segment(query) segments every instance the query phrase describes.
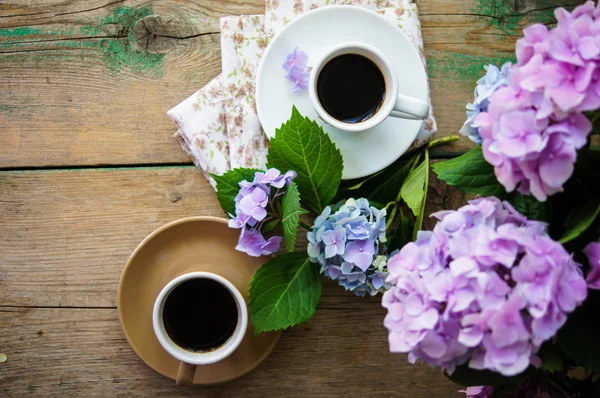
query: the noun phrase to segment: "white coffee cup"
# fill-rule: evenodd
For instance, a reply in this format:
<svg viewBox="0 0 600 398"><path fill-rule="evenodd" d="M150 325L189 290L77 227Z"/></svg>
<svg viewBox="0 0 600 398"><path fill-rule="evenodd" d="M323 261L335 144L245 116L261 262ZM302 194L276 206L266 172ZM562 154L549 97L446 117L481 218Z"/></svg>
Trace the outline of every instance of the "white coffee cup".
<svg viewBox="0 0 600 398"><path fill-rule="evenodd" d="M389 60L377 49L364 43L352 42L338 45L330 50L315 63L311 72L308 91L311 101L319 117L328 124L341 130L354 132L368 130L383 122L388 116L408 119L421 120L426 118L429 112L429 103L400 93L397 74ZM375 114L366 120L354 123L341 121L328 114L321 104L317 92L317 81L324 66L334 58L345 54L357 54L366 57L375 63L382 73L385 80L385 93L383 101Z"/></svg>
<svg viewBox="0 0 600 398"><path fill-rule="evenodd" d="M181 386L188 386L192 384L197 365L205 365L215 363L224 359L230 355L238 348L244 337L248 324L248 317L247 306L243 296L231 282L221 276L208 272L191 272L179 276L168 283L158 295L153 308L153 328L157 338L163 348L172 356L181 361L177 378L177 384ZM193 279L209 279L218 282L230 292L236 303L238 311L237 324L232 334L224 344L212 350L203 352L193 352L185 349L173 342L166 331L163 319L163 309L167 298L173 289L184 282Z"/></svg>

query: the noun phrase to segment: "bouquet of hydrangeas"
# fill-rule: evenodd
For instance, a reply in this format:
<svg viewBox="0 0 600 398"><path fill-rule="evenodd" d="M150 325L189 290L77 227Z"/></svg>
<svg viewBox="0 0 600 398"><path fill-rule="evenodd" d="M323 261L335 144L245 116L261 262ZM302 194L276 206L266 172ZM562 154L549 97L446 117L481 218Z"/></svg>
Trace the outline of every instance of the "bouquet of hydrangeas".
<svg viewBox="0 0 600 398"><path fill-rule="evenodd" d="M595 319L600 310L600 173L600 152L591 147L591 137L600 106L600 8L591 1L571 11L556 9L558 24L553 30L539 24L528 27L516 45L517 63L486 67L486 73L476 86L474 103L467 105L467 120L460 132L478 145L462 156L432 165L439 179L475 197L461 208L433 213L437 223L432 231L422 231L430 165L428 149L459 137L445 137L409 153L384 170L365 179L341 184L343 164L341 153L320 126L293 109L290 120L274 133L267 156L268 170L236 169L215 177L220 205L231 218L230 226L241 230L237 249L253 256L268 256L250 284L249 310L255 333L286 328L308 320L315 312L321 293L321 274L357 296L374 296L382 292L382 305L388 310L383 325L388 329L390 351L408 354L409 361L438 366L452 379L467 388L463 392L469 397L571 397L600 395L600 344L596 343L600 325ZM300 94L308 69L308 56L296 47L283 65L293 90ZM301 228L307 242L296 242Z"/></svg>
<svg viewBox="0 0 600 398"><path fill-rule="evenodd" d="M387 261L390 287L383 297L383 305L388 311L384 324L389 331L390 351L408 353L409 361L439 366L457 383L473 386L463 391L468 397L554 397L599 396L600 350L596 337L600 332L600 324L595 320L600 308L600 241L600 190L598 186L600 152L591 147L591 136L600 106L600 8L590 1L570 12L560 8L554 11L559 24L551 30L541 24L528 27L516 45L517 63L486 67L486 75L478 81L474 103L467 105L467 120L460 132L479 145L462 156L432 166L440 179L468 193L482 196L459 209L435 213L438 223L431 232L421 231L414 242L409 243Z"/></svg>

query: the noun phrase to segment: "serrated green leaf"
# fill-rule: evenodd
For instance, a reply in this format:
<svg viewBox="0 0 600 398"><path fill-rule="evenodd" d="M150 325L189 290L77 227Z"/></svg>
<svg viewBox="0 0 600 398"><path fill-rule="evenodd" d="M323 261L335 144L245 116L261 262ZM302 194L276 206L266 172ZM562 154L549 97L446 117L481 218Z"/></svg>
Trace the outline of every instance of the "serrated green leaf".
<svg viewBox="0 0 600 398"><path fill-rule="evenodd" d="M290 252L294 250L295 242L301 215L308 212L300 207L300 195L297 187L295 183L291 182L286 193L285 194L282 201L282 223L284 234L284 242L286 247Z"/></svg>
<svg viewBox="0 0 600 398"><path fill-rule="evenodd" d="M266 263L256 271L251 282L249 292L249 310L256 334L266 331L284 329L306 321L313 316L319 301L321 292L321 285L318 266L310 262L306 251L278 255Z"/></svg>
<svg viewBox="0 0 600 398"><path fill-rule="evenodd" d="M540 358L542 362L541 369L548 372L552 373L560 371L564 369L563 359L559 348L551 343L546 343L540 350L537 354Z"/></svg>
<svg viewBox="0 0 600 398"><path fill-rule="evenodd" d="M488 163L483 156L481 147L478 146L458 157L447 161L435 163L432 167L438 178L444 181L449 185L455 186L459 189L467 193L488 196L503 196L505 191L501 184L496 179L493 166Z"/></svg>
<svg viewBox="0 0 600 398"><path fill-rule="evenodd" d="M534 197L530 195L524 195L516 191L511 193L508 200L513 206L516 210L527 217L528 219L542 221L548 221L548 213L546 208L547 202L540 202Z"/></svg>
<svg viewBox="0 0 600 398"><path fill-rule="evenodd" d="M333 201L338 190L341 179L343 167L343 160L340 152L320 126L314 121L302 116L297 109L293 106L291 118L278 129L271 140L267 158L269 168L274 167L282 171L294 170L297 174L295 181L302 197L303 205L318 213Z"/></svg>
<svg viewBox="0 0 600 398"><path fill-rule="evenodd" d="M597 322L597 318L600 311L600 292L589 290L588 297L585 302L572 313L569 316L566 323L558 332L558 342L564 354L573 360L579 365L594 372L600 372L600 344L598 344L598 336L600 336L600 322Z"/></svg>
<svg viewBox="0 0 600 398"><path fill-rule="evenodd" d="M399 159L381 172L362 181L347 189L354 192L345 192L346 196L349 194L356 198L363 197L375 202L386 203L396 200L401 188L409 173L419 159L419 155L415 155L409 159Z"/></svg>
<svg viewBox="0 0 600 398"><path fill-rule="evenodd" d="M577 238L589 228L600 213L600 204L593 202L589 202L575 209L567 218L564 225L566 231L563 236L559 241L564 244Z"/></svg>
<svg viewBox="0 0 600 398"><path fill-rule="evenodd" d="M413 240L416 239L417 232L422 228L429 180L429 153L427 149L425 149L425 159L419 165L419 166L412 170L404 182L400 191L401 197L407 204L412 211L416 218L413 230Z"/></svg>
<svg viewBox="0 0 600 398"><path fill-rule="evenodd" d="M261 170L255 169L237 168L226 172L220 176L213 174L210 175L217 182L217 190L216 194L219 202L226 215L235 215L235 198L240 190L239 183L244 180L252 181L256 172Z"/></svg>

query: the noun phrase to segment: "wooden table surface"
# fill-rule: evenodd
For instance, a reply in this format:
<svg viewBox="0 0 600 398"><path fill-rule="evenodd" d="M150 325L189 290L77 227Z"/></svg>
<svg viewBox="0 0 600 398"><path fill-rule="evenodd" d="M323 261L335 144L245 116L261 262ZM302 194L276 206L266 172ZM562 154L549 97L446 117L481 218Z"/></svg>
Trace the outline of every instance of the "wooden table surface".
<svg viewBox="0 0 600 398"><path fill-rule="evenodd" d="M316 316L305 324L285 332L273 353L252 373L225 385L182 390L146 366L129 347L120 329L116 308L116 291L120 273L131 252L146 235L167 222L191 215L222 215L213 191L172 137L175 127L165 112L216 76L220 69L219 17L234 14L258 14L264 10L264 0L168 0L146 1L112 0L0 0L0 349L9 359L0 365L0 396L245 396L342 396L459 397L458 388L436 369L409 364L405 355L389 355L380 300L357 298L326 282ZM553 7L582 3L577 0L418 0L439 136L455 134L465 119L464 110L484 64L514 59L514 44L522 27L532 22L553 23ZM433 178L426 211L458 207L466 198ZM467 138L435 151L434 157L454 156L472 147Z"/></svg>

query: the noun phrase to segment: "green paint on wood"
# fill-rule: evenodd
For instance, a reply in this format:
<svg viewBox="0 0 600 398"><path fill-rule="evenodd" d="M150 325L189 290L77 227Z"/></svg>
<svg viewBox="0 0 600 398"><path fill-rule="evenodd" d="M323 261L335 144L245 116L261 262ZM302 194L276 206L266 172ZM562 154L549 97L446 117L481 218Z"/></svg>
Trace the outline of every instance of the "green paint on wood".
<svg viewBox="0 0 600 398"><path fill-rule="evenodd" d="M437 50L430 50L427 55L428 75L433 78L461 80L473 82L485 74L484 65L493 64L500 66L508 61L515 62L515 59L508 54L500 57L483 56L479 55L462 53L455 53Z"/></svg>
<svg viewBox="0 0 600 398"><path fill-rule="evenodd" d="M9 39L19 39L34 35L44 34L44 30L41 28L36 28L24 26L25 27L20 27L9 29L0 29L0 37L5 37Z"/></svg>
<svg viewBox="0 0 600 398"><path fill-rule="evenodd" d="M162 61L165 54L153 54L131 50L130 42L126 39L105 39L100 42L100 49L105 56L104 61L112 71L119 72L122 66L144 73L155 75L162 75Z"/></svg>
<svg viewBox="0 0 600 398"><path fill-rule="evenodd" d="M518 32L526 26L534 23L551 24L556 23L556 19L554 15L554 10L559 7L563 7L570 9L579 4L581 4L586 0L528 0L526 8L519 8L520 2L505 0L476 0L472 10L475 14L489 16L489 24L501 31L508 34Z"/></svg>
<svg viewBox="0 0 600 398"><path fill-rule="evenodd" d="M0 105L0 112L4 112L8 114L11 114L16 107L17 106L4 105Z"/></svg>
<svg viewBox="0 0 600 398"><path fill-rule="evenodd" d="M83 26L79 27L77 34L89 37L88 39L61 40L40 43L48 52L38 52L24 53L22 57L36 61L54 59L58 56L67 61L71 55L82 56L85 49L99 52L103 55L102 59L111 71L120 72L123 67L146 74L157 76L162 75L162 67L164 54L150 54L137 46L133 33L133 29L137 21L153 13L152 6L136 8L126 6L117 8L111 15L98 19L98 26ZM29 27L16 28L0 30L0 37L7 37L6 41L0 42L0 48L4 48L16 50L25 46L38 45L34 42L39 40L39 36L51 37L59 35L68 37L73 35L76 29L72 28L59 31ZM121 37L117 38L101 38L106 35L106 25L116 25ZM0 55L0 59L7 59L16 54ZM79 49L83 52L75 53L66 49Z"/></svg>

